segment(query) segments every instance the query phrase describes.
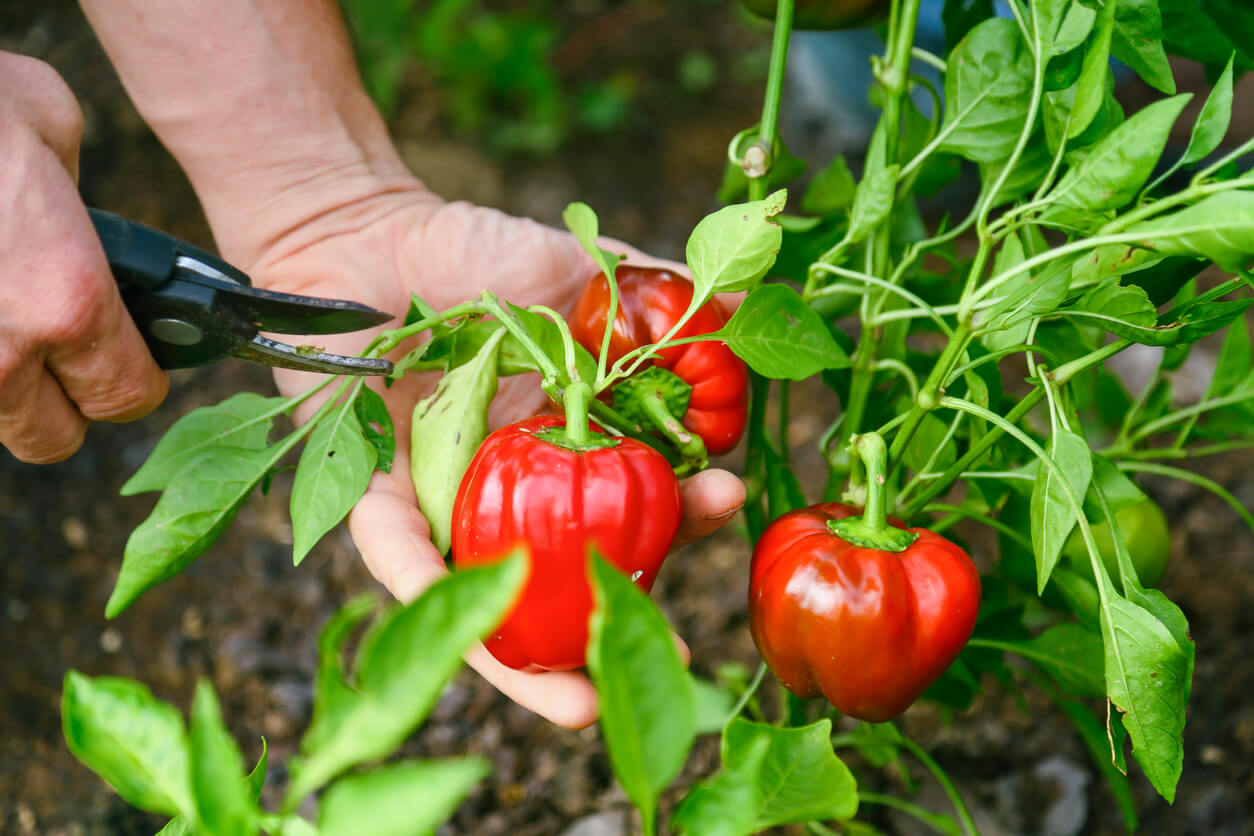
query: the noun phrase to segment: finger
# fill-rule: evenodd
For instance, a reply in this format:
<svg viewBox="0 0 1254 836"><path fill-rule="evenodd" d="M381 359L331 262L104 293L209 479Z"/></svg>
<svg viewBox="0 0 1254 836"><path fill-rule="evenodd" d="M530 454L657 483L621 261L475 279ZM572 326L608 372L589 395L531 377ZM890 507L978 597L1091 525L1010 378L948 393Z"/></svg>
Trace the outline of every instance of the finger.
<svg viewBox="0 0 1254 836"><path fill-rule="evenodd" d="M713 533L725 524L743 507L745 500L745 486L735 475L725 470L709 469L681 481L681 492L683 503L683 516L674 543L676 547L692 542Z"/></svg>
<svg viewBox="0 0 1254 836"><path fill-rule="evenodd" d="M44 464L64 460L78 450L84 439L88 422L66 396L61 387L42 365L38 357L13 358L14 366L0 371L0 443L21 461L36 464Z"/></svg>
<svg viewBox="0 0 1254 836"><path fill-rule="evenodd" d="M503 694L518 704L558 725L572 729L579 729L590 725L598 718L598 706L596 692L591 682L584 674L574 671L534 672L515 670L502 664L481 644L477 644L464 655L467 663Z"/></svg>

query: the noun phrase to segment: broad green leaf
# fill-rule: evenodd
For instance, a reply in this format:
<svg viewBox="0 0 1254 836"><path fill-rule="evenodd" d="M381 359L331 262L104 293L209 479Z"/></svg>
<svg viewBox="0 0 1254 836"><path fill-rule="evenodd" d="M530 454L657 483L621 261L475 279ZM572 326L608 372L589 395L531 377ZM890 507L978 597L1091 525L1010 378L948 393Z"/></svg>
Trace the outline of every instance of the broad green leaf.
<svg viewBox="0 0 1254 836"><path fill-rule="evenodd" d="M368 830L371 836L404 836L432 832L451 815L477 783L491 771L491 764L486 758L472 757L434 761L404 761L342 778L331 785L320 801L318 829L319 836L356 836Z"/></svg>
<svg viewBox="0 0 1254 836"><path fill-rule="evenodd" d="M1045 54L1049 55L1071 0L1036 0L1031 5L1031 15L1035 24L1034 29L1038 39L1045 48Z"/></svg>
<svg viewBox="0 0 1254 836"><path fill-rule="evenodd" d="M1048 174L1052 166L1053 158L1045 143L1041 142L1039 132L1029 140L1028 145L1018 159L1014 169L1002 184L996 196L989 202L989 207L997 207L1023 198L1036 190ZM992 163L984 163L979 165L981 182L989 189L998 181L1004 166L1003 160Z"/></svg>
<svg viewBox="0 0 1254 836"><path fill-rule="evenodd" d="M1052 435L1048 452L1058 469L1042 464L1032 492L1031 509L1031 538L1037 564L1037 590L1039 595L1044 589L1065 542L1076 522L1076 515L1067 496L1062 479L1066 480L1077 500L1081 499L1087 491L1092 471L1092 460L1089 445L1083 437L1060 426Z"/></svg>
<svg viewBox="0 0 1254 836"><path fill-rule="evenodd" d="M258 801L263 788L267 772L268 760L268 748L264 736L261 740L262 744L262 752L252 771L245 778L245 783L250 796L254 802Z"/></svg>
<svg viewBox="0 0 1254 836"><path fill-rule="evenodd" d="M808 726L783 728L737 718L728 725L722 738L722 770L693 789L677 809L671 824L687 834L752 834L780 824L818 820L853 818L858 808L857 789L853 775L831 749L831 721L826 719Z"/></svg>
<svg viewBox="0 0 1254 836"><path fill-rule="evenodd" d="M1244 0L1207 0L1204 7L1195 0L1158 0L1162 18L1164 43L1171 53L1191 59L1205 65L1211 77L1215 77L1233 54L1237 54L1236 69L1243 72L1254 66L1251 53L1254 42L1254 14Z"/></svg>
<svg viewBox="0 0 1254 836"><path fill-rule="evenodd" d="M1070 285L1072 269L1078 256L1069 256L1055 261L1036 273L1022 272L997 289L996 294L999 301L994 305L982 311L977 325L985 332L1011 328L1036 316L1054 311L1065 298Z"/></svg>
<svg viewBox="0 0 1254 836"><path fill-rule="evenodd" d="M1098 326L1117 334L1139 342L1138 337L1147 332L1154 333L1158 315L1144 290L1137 286L1122 286L1114 281L1108 281L1094 288L1078 301L1070 313L1077 321Z"/></svg>
<svg viewBox="0 0 1254 836"><path fill-rule="evenodd" d="M597 243L599 232L599 223L596 215L586 203L574 202L567 206L562 215L564 223L573 234L582 247L593 259L607 277L615 277L618 264L622 261L622 256L613 254L601 248Z"/></svg>
<svg viewBox="0 0 1254 836"><path fill-rule="evenodd" d="M208 681L202 679L197 684L190 720L189 743L192 788L201 826L205 832L225 836L256 833L258 812L255 800L245 779L243 759L236 742L232 739L223 722L216 694Z"/></svg>
<svg viewBox="0 0 1254 836"><path fill-rule="evenodd" d="M531 337L560 370L563 385L570 380L565 352L565 346L559 326L547 317L526 310L512 304L506 304L507 308L523 325ZM537 371L541 370L529 353L516 338L508 334L502 342L501 357L503 361L512 358L515 365ZM596 372L596 359L581 345L575 343L573 347L580 378L584 380L592 380ZM484 343L492 338L489 334ZM475 351L482 350L481 346Z"/></svg>
<svg viewBox="0 0 1254 836"><path fill-rule="evenodd" d="M597 690L601 711L600 724L614 772L628 797L647 820L655 816L658 797L683 767L696 735L696 697L690 676L685 670L664 617L644 592L592 549L590 572L596 605L589 622L588 671Z"/></svg>
<svg viewBox="0 0 1254 836"><path fill-rule="evenodd" d="M293 526L293 563L298 566L317 542L346 516L365 492L377 461L377 448L366 439L350 402L337 406L320 420L310 435L297 466L290 499L290 513Z"/></svg>
<svg viewBox="0 0 1254 836"><path fill-rule="evenodd" d="M1071 2L1061 23L1053 42L1053 54L1058 55L1069 52L1081 46L1087 39L1095 26L1097 18L1097 10L1078 2Z"/></svg>
<svg viewBox="0 0 1254 836"><path fill-rule="evenodd" d="M1132 742L1134 756L1156 790L1169 802L1174 801L1175 789L1183 764L1183 736L1187 690L1188 659L1163 622L1141 607L1118 595L1111 586L1108 596L1109 608L1102 622L1106 661L1105 668L1107 695L1116 708L1123 713L1122 721Z"/></svg>
<svg viewBox="0 0 1254 836"><path fill-rule="evenodd" d="M956 445L953 438L947 438L950 425L935 414L929 412L924 416L903 456L904 463L916 474L923 472L930 462L932 471L942 471L956 460Z"/></svg>
<svg viewBox="0 0 1254 836"><path fill-rule="evenodd" d="M1151 174L1164 148L1172 125L1189 99L1188 93L1149 105L1120 125L1093 147L1078 164L1070 168L1049 193L1051 204L1041 217L1043 221L1063 223L1084 228L1092 228L1095 213L1118 209L1132 200Z"/></svg>
<svg viewBox="0 0 1254 836"><path fill-rule="evenodd" d="M1068 717L1115 800L1122 816L1128 833L1137 833L1136 801L1127 778L1111 761L1110 744L1105 727L1082 702L1062 698L1058 703Z"/></svg>
<svg viewBox="0 0 1254 836"><path fill-rule="evenodd" d="M1203 159L1219 147L1229 127L1232 113L1233 97L1233 69L1235 55L1229 60L1220 78L1212 89L1194 125L1187 148L1181 160L1181 165L1190 165Z"/></svg>
<svg viewBox="0 0 1254 836"><path fill-rule="evenodd" d="M187 817L181 815L170 820L155 836L196 836L196 835Z"/></svg>
<svg viewBox="0 0 1254 836"><path fill-rule="evenodd" d="M692 675L691 678L696 700L697 716L696 729L698 735L720 732L724 727L737 700L736 696L732 691L720 684Z"/></svg>
<svg viewBox="0 0 1254 836"><path fill-rule="evenodd" d="M1176 86L1163 44L1163 23L1158 0L1118 0L1112 49L1114 57L1131 67L1147 83L1164 94L1171 95L1176 93Z"/></svg>
<svg viewBox="0 0 1254 836"><path fill-rule="evenodd" d="M357 625L376 610L378 602L372 594L366 593L355 597L339 609L323 627L318 636L318 664L313 693L313 718L302 739L302 745L311 751L319 749L330 735L334 734L344 715L353 709L356 701L356 691L350 684L341 654L345 643Z"/></svg>
<svg viewBox="0 0 1254 836"><path fill-rule="evenodd" d="M1226 334L1217 359L1215 371L1207 390L1206 399L1220 397L1254 389L1254 357L1247 323L1243 319L1234 321Z"/></svg>
<svg viewBox="0 0 1254 836"><path fill-rule="evenodd" d="M1077 288L1099 284L1103 280L1148 268L1162 261L1161 257L1149 250L1120 244L1100 246L1075 263L1072 269L1072 287Z"/></svg>
<svg viewBox="0 0 1254 836"><path fill-rule="evenodd" d="M813 176L804 192L801 202L801 210L806 214L820 216L832 215L843 211L852 204L858 187L843 155L837 155L828 165Z"/></svg>
<svg viewBox="0 0 1254 836"><path fill-rule="evenodd" d="M1178 329L1178 342L1191 343L1222 329L1239 317L1249 308L1252 300L1248 298L1188 305L1183 311L1167 313L1159 327L1164 330Z"/></svg>
<svg viewBox="0 0 1254 836"><path fill-rule="evenodd" d="M1084 508L1086 516L1091 522L1099 522L1106 517L1095 497L1096 491L1102 491L1111 513L1147 500L1146 495L1135 483L1106 456L1093 452L1093 469L1090 489L1086 494L1084 500Z"/></svg>
<svg viewBox="0 0 1254 836"><path fill-rule="evenodd" d="M842 368L849 366L849 357L835 341L821 318L788 285L776 283L759 286L748 295L728 322L712 336L722 340L753 369L764 376L781 379L803 380L825 369Z"/></svg>
<svg viewBox="0 0 1254 836"><path fill-rule="evenodd" d="M261 826L264 832L272 836L321 836L316 827L305 819L295 814L289 815L262 815L261 820Z"/></svg>
<svg viewBox="0 0 1254 836"><path fill-rule="evenodd" d="M380 395L368 386L361 386L354 401L354 409L356 417L366 439L376 450L375 469L385 473L390 473L395 453L395 434L392 420L385 403Z"/></svg>
<svg viewBox="0 0 1254 836"><path fill-rule="evenodd" d="M1139 244L1165 255L1189 255L1206 257L1229 272L1236 272L1254 259L1254 191L1233 190L1212 195L1177 212L1135 224L1127 230L1128 234L1143 236Z"/></svg>
<svg viewBox="0 0 1254 836"><path fill-rule="evenodd" d="M357 764L387 756L424 720L446 683L461 665L461 655L470 644L494 630L516 598L528 569L520 549L499 563L487 567L462 570L436 582L416 601L383 617L362 642L358 655L355 700L340 692L337 705L338 715L324 722L315 716L312 728L320 728L317 738L302 740L301 756L290 761L291 779L283 809L292 810L309 794L337 775Z"/></svg>
<svg viewBox="0 0 1254 836"><path fill-rule="evenodd" d="M1053 627L1027 641L1010 643L1017 647L1020 654L1046 671L1062 689L1076 696L1102 696L1105 692L1102 672L1104 663L1102 639L1100 633L1076 623L1064 623Z"/></svg>
<svg viewBox="0 0 1254 836"><path fill-rule="evenodd" d="M944 52L949 53L964 39L971 29L985 20L994 16L994 7L993 0L945 0L941 13L941 19L944 29Z"/></svg>
<svg viewBox="0 0 1254 836"><path fill-rule="evenodd" d="M1065 139L1076 138L1087 129L1101 108L1106 94L1110 47L1115 23L1116 1L1112 0L1104 5L1098 15L1094 37L1085 53L1074 99L1070 112L1070 118Z"/></svg>
<svg viewBox="0 0 1254 836"><path fill-rule="evenodd" d="M251 491L277 463L288 447L279 444L266 449L218 448L204 455L181 470L166 487L150 516L132 532L126 544L121 571L105 610L106 617L111 618L119 614L147 589L178 574L208 549L230 522Z"/></svg>
<svg viewBox="0 0 1254 836"><path fill-rule="evenodd" d="M897 164L884 167L875 167L869 171L857 188L850 214L850 221L846 239L849 244L861 243L887 218L893 207L897 177L900 168Z"/></svg>
<svg viewBox="0 0 1254 836"><path fill-rule="evenodd" d="M784 209L786 192L781 190L762 200L728 206L705 217L697 224L687 242L686 258L695 286L694 305L709 298L715 293L749 290L761 281L773 264L781 246L782 230L772 219Z"/></svg>
<svg viewBox="0 0 1254 836"><path fill-rule="evenodd" d="M63 733L70 752L105 781L127 802L146 811L171 815L194 815L188 757L188 744L182 716L174 707L155 698L146 687L132 680L110 677L90 678L72 670L64 678L61 708Z"/></svg>
<svg viewBox="0 0 1254 836"><path fill-rule="evenodd" d="M1028 114L1032 81L1032 56L1014 21L993 17L974 27L949 56L945 84L946 107L943 129L948 135L940 149L959 154L973 161L988 163L1004 161L1014 149Z"/></svg>
<svg viewBox="0 0 1254 836"><path fill-rule="evenodd" d="M1006 328L1007 314L1010 310L1013 299L1023 287L1030 285L1034 279L1031 273L1023 273L1001 287L1001 302L990 308L978 310L973 321L981 331L981 342L990 352L1021 344L1027 339L1030 324L1025 318L1013 328ZM1024 246L1017 232L1010 232L994 256L993 276L1001 275L1015 268L1025 260Z"/></svg>
<svg viewBox="0 0 1254 836"><path fill-rule="evenodd" d="M415 405L411 427L411 475L420 509L430 525L432 542L441 553L446 553L451 545L452 515L456 495L466 469L488 432L487 420L489 407L498 387L497 371L499 351L506 331L498 330L487 341L472 361L449 372L441 379L434 393Z"/></svg>
<svg viewBox="0 0 1254 836"><path fill-rule="evenodd" d="M268 751L263 737L262 739L262 753L252 772L243 780L247 795L251 802L250 808L254 824L254 830L246 832L255 832L255 826L258 815L257 803L265 781L268 759ZM170 820L155 836L196 836L194 829L187 816L181 815ZM202 815L202 822L207 821Z"/></svg>
<svg viewBox="0 0 1254 836"><path fill-rule="evenodd" d="M291 408L291 400L275 397L268 398L252 393L240 393L212 406L196 409L176 421L164 435L143 465L123 486L120 492L124 496L164 489L174 476L204 454L220 447L255 450L264 448L275 417Z"/></svg>

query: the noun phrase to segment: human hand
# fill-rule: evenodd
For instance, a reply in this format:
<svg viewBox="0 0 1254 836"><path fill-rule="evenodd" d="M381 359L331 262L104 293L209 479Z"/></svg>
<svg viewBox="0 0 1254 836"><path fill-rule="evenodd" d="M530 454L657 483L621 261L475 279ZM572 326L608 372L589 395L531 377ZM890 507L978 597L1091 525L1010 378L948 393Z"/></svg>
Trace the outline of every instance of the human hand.
<svg viewBox="0 0 1254 836"><path fill-rule="evenodd" d="M6 160L0 168L0 334L0 443L21 461L47 463L66 459L80 447L90 420L127 421L142 417L162 402L168 387L168 376L157 367L126 310L76 186L82 116L73 94L52 68L32 58L0 52L0 144Z"/></svg>
<svg viewBox="0 0 1254 836"><path fill-rule="evenodd" d="M567 312L587 280L597 269L571 235L468 203L441 203L413 181L408 189L395 188L318 213L257 252L257 258L246 264L225 250L263 286L287 291L358 300L403 316L412 291L440 310L488 288L518 305L543 304ZM442 556L431 543L429 525L418 509L409 473L410 417L415 403L434 388L435 376L410 375L388 389L379 387L393 418L398 446L391 474L377 473L349 518L349 530L371 573L402 601L410 601L446 571ZM522 672L503 666L479 644L466 655L468 663L509 698L559 724L577 729L594 721L597 713L596 695L587 677L577 672ZM707 470L683 481L684 517L675 546L701 538L725 524L744 502L744 486L727 471ZM491 421L496 426L534 413L547 402L535 379L504 378L492 409ZM317 339L333 352L357 353L374 334L361 332ZM289 395L306 389L313 379L304 373L281 370L275 373L280 388ZM663 264L616 242L604 242L608 248L629 253L632 263ZM240 253L257 245L240 242Z"/></svg>

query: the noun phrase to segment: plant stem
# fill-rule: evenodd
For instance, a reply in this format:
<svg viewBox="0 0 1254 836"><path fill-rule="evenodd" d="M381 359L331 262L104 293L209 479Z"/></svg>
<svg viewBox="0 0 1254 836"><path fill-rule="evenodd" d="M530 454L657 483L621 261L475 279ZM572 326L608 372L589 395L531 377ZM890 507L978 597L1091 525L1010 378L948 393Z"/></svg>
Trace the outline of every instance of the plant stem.
<svg viewBox="0 0 1254 836"><path fill-rule="evenodd" d="M738 700L729 714L724 724L739 716L753 697L764 678L767 668L766 662L761 662L755 675Z"/></svg>
<svg viewBox="0 0 1254 836"><path fill-rule="evenodd" d="M765 529L765 511L763 507L763 499L766 489L765 456L766 432L766 413L771 383L769 379L750 371L750 398L747 435L744 480L746 488L746 501L743 509L750 538L755 543Z"/></svg>
<svg viewBox="0 0 1254 836"><path fill-rule="evenodd" d="M563 404L566 416L565 436L576 449L588 443L590 432L588 417L589 401L592 395L591 386L584 381L574 380L563 391Z"/></svg>
<svg viewBox="0 0 1254 836"><path fill-rule="evenodd" d="M793 17L794 0L777 0L770 62L759 129L759 143L767 152L767 167L761 176L750 178L748 185L748 196L750 200L761 200L766 196L770 172L776 151L775 141Z"/></svg>
<svg viewBox="0 0 1254 836"><path fill-rule="evenodd" d="M894 438L892 447L889 454L895 468L926 414L934 409L952 369L957 363L965 351L971 335L971 328L969 324L961 323L958 329L949 340L918 394L904 424Z"/></svg>
<svg viewBox="0 0 1254 836"><path fill-rule="evenodd" d="M481 295L483 307L500 321L510 334L516 338L528 352L539 367L548 387L554 387L562 378L562 371L544 351L526 329L501 304L496 294L485 290Z"/></svg>
<svg viewBox="0 0 1254 836"><path fill-rule="evenodd" d="M1184 469L1149 462L1135 461L1119 461L1116 465L1123 471L1142 472L1172 477L1204 489L1212 493L1234 509L1254 533L1254 515L1231 493L1217 482Z"/></svg>
<svg viewBox="0 0 1254 836"><path fill-rule="evenodd" d="M886 500L887 449L883 439L878 433L871 432L858 435L853 441L854 449L865 465L866 471L867 500L862 520L873 531L883 530L887 525Z"/></svg>

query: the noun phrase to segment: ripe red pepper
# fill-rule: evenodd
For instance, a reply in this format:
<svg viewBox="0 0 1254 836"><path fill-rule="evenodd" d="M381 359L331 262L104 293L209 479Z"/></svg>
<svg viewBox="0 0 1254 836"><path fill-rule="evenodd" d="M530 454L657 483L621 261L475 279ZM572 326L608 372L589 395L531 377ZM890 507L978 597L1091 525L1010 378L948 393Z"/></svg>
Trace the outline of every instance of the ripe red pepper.
<svg viewBox="0 0 1254 836"><path fill-rule="evenodd" d="M977 570L966 552L939 535L921 528L907 529L918 537L900 552L858 546L836 533L830 523L860 516L862 509L838 503L824 503L785 514L769 526L756 545L752 560L749 602L751 632L760 653L782 684L796 695L807 698L823 695L841 712L869 722L884 722L900 714L951 664L971 636L980 602L981 589ZM901 520L889 519L899 538L907 530Z"/></svg>
<svg viewBox="0 0 1254 836"><path fill-rule="evenodd" d="M825 30L855 28L867 25L887 15L891 5L891 0L797 0L794 6L793 28L807 30ZM745 7L754 14L774 21L777 8L777 0L743 0Z"/></svg>
<svg viewBox="0 0 1254 836"><path fill-rule="evenodd" d="M500 559L501 554L523 542L530 548L530 573L520 598L503 623L484 644L505 665L517 669L565 670L583 666L588 638L587 623L594 604L587 572L588 547L594 543L603 556L646 591L650 590L679 526L681 506L679 484L666 458L646 445L629 438L615 439L593 432L591 441L576 450L564 445L564 417L539 415L491 432L474 456L462 480L453 508L452 555L456 567L473 566Z"/></svg>
<svg viewBox="0 0 1254 836"><path fill-rule="evenodd" d="M701 437L709 454L727 453L735 446L745 427L748 405L748 373L746 364L722 342L712 340L685 344L660 351L653 364L673 373L692 387L689 405L679 420L687 430ZM619 301L606 362L611 364L632 350L661 340L685 312L692 300L693 287L689 279L664 269L621 265L615 273L619 287ZM595 355L601 350L609 304L609 286L604 273L598 273L585 287L569 318L573 338ZM694 336L719 330L728 321L728 314L718 299L711 299L690 318L676 337Z"/></svg>

